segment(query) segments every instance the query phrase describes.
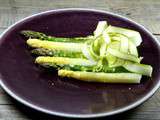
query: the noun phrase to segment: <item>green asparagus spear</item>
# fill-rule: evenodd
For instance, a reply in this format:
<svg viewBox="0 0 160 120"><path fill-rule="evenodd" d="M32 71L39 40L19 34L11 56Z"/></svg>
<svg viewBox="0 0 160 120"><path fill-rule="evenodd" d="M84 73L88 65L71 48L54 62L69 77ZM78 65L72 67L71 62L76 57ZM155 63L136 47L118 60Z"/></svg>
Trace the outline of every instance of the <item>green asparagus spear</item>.
<svg viewBox="0 0 160 120"><path fill-rule="evenodd" d="M61 68L69 70L83 71L100 72L104 72L108 73L107 72L111 73L116 72L129 72L124 69L125 68L119 67L115 68L111 68L106 65L101 65L104 64L100 62L96 64L97 63L92 63L92 62L83 58L74 58L58 57L51 57L45 56L41 56L36 58L35 62L42 66L47 67L47 66L55 68Z"/></svg>
<svg viewBox="0 0 160 120"><path fill-rule="evenodd" d="M58 70L61 69L69 70L78 71L85 71L92 72L93 68L93 66L89 66L75 65L63 64L49 63L39 63L39 65L45 68L51 68L52 69L53 68Z"/></svg>
<svg viewBox="0 0 160 120"><path fill-rule="evenodd" d="M93 39L93 36L81 37L68 38L64 38L51 36L47 36L46 34L39 32L37 32L29 30L23 30L25 31L21 31L21 34L28 38L32 38L37 39L50 41L59 42L85 42L85 41Z"/></svg>
<svg viewBox="0 0 160 120"><path fill-rule="evenodd" d="M89 71L91 71L93 68L94 64L88 60L80 58L74 58L58 57L51 57L45 56L47 57L41 56L39 57L37 57L35 61L35 62L44 67L52 67L57 69L64 68L62 69L73 70Z"/></svg>
<svg viewBox="0 0 160 120"><path fill-rule="evenodd" d="M63 57L78 58L85 58L83 54L80 52L71 52L65 51L53 50L55 51L52 50L40 48L35 48L37 49L34 49L30 52L32 53L39 56L50 56L59 57Z"/></svg>

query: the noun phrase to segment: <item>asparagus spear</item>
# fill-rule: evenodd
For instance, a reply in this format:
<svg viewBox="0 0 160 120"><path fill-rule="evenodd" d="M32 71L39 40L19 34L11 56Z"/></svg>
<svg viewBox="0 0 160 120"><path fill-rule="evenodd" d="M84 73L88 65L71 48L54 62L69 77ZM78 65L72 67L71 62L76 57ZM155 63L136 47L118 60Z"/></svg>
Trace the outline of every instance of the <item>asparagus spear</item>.
<svg viewBox="0 0 160 120"><path fill-rule="evenodd" d="M123 66L125 69L131 72L132 72L144 75L151 77L153 69L151 65L141 64L128 61L127 60Z"/></svg>
<svg viewBox="0 0 160 120"><path fill-rule="evenodd" d="M100 61L100 62L96 64L86 59L80 58L74 58L58 57L47 57L40 56L42 57L36 57L38 58L34 61L37 63L41 65L46 65L55 67L56 64L62 68L66 68L71 70L88 71L88 70L94 72L106 72L104 73L111 72L128 72L129 74L129 71L132 72L139 74L145 75L147 76L151 76L152 71L152 67L148 65L140 64L136 63L128 62L121 67L111 68L106 64L105 66L103 63L103 61Z"/></svg>
<svg viewBox="0 0 160 120"><path fill-rule="evenodd" d="M23 30L25 31L21 31L21 34L28 38L32 38L37 39L50 41L59 42L84 42L88 40L93 39L93 36L81 37L68 38L64 38L51 36L47 36L46 34L39 32L37 32L29 30Z"/></svg>
<svg viewBox="0 0 160 120"><path fill-rule="evenodd" d="M74 78L80 80L90 82L95 82L110 83L140 83L140 82L142 75L134 73L101 73L91 72L77 71L63 70L59 70L58 73L59 76L64 77Z"/></svg>
<svg viewBox="0 0 160 120"><path fill-rule="evenodd" d="M49 64L53 64L68 65L74 65L72 66L77 65L87 66L91 66L96 65L90 61L86 59L77 58L73 58L59 57L49 57L45 56L47 57L41 56L39 57L37 57L35 61L36 63L41 64L48 63Z"/></svg>
<svg viewBox="0 0 160 120"><path fill-rule="evenodd" d="M115 72L129 72L127 71L123 68L122 67L112 68L108 67L108 65L101 65L104 64L100 62L96 64L91 62L92 61L87 60L83 58L74 58L58 57L48 57L41 56L36 58L35 62L42 66L47 67L47 66L55 68L61 68L70 70L83 71L100 72L107 72L105 73L110 72L110 73Z"/></svg>
<svg viewBox="0 0 160 120"><path fill-rule="evenodd" d="M47 57L39 56L41 57L37 57L35 61L37 63L42 66L47 68L50 67L58 69L62 69L73 70L78 71L76 70L85 71L92 71L94 66L94 64L89 61L89 60L77 58L73 58L59 57L49 57L45 56Z"/></svg>
<svg viewBox="0 0 160 120"><path fill-rule="evenodd" d="M31 49L31 53L36 54L34 55L45 56L50 56L59 57L63 57L78 58L85 58L83 54L80 52L71 52L65 51L53 50L55 51L51 50L42 48L37 48L32 50Z"/></svg>
<svg viewBox="0 0 160 120"><path fill-rule="evenodd" d="M76 65L62 64L51 63L47 63L43 62L45 63L38 63L39 65L45 68L51 68L52 69L53 68L58 70L61 69L69 70L78 71L86 71L91 72L93 70L93 66L88 66Z"/></svg>
<svg viewBox="0 0 160 120"><path fill-rule="evenodd" d="M28 39L27 42L28 45L34 48L42 48L52 50L57 50L61 51L60 50L64 51L77 52L81 52L84 45L83 43L73 43L59 42L45 41L44 41L37 39Z"/></svg>

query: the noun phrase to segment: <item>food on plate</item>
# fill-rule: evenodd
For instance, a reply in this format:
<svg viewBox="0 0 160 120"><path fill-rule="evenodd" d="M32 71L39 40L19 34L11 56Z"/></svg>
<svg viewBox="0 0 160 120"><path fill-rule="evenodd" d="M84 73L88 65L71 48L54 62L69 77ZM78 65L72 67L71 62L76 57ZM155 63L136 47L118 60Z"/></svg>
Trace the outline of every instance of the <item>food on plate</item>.
<svg viewBox="0 0 160 120"><path fill-rule="evenodd" d="M27 30L21 31L21 34L28 38L27 43L32 48L31 53L39 56L35 59L35 63L47 68L49 67L58 70L58 75L62 77L66 77L89 82L115 83L140 83L143 74L145 76L151 77L153 69L151 65L144 64L140 63L144 56L139 56L139 52L137 48L141 44L142 40L140 33L137 31L119 27L108 25L106 21L99 21L96 28L93 32L93 34L85 37L76 37L68 38L49 36L43 33Z"/></svg>

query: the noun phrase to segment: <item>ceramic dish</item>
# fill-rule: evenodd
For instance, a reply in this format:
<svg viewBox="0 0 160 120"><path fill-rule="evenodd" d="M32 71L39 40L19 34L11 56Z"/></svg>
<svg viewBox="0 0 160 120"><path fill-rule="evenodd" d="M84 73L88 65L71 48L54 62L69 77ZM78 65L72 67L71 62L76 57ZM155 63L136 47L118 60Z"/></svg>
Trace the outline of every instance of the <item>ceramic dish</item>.
<svg viewBox="0 0 160 120"><path fill-rule="evenodd" d="M121 16L108 12L98 10L82 9L62 9L60 10L53 10L36 14L21 20L13 25L3 32L0 38L0 83L2 87L7 93L20 102L30 107L39 111L54 115L69 117L84 118L89 118L96 117L107 116L123 112L135 107L139 105L153 95L153 94L158 88L160 84L160 73L159 75L160 67L160 47L155 37L147 30L142 26L138 24L133 21ZM58 77L56 71L51 72L47 72L37 67L34 63L34 58L29 52L28 48L26 44L26 38L25 38L19 34L21 30L33 30L43 32L49 35L65 37L84 36L91 34L95 28L98 21L107 20L109 24L113 25L127 28L139 31L142 37L143 41L138 49L140 54L140 56L144 56L143 63L149 64L153 66L153 71L152 78L143 77L140 84L113 84L91 83L83 82L71 79L63 79Z"/></svg>

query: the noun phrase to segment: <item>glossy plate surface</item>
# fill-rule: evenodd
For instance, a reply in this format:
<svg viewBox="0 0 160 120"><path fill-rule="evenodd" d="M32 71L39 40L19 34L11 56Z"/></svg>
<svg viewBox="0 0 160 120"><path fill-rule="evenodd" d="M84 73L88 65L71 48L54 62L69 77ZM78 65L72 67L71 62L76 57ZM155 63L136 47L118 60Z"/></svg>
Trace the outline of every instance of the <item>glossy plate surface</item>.
<svg viewBox="0 0 160 120"><path fill-rule="evenodd" d="M140 25L126 18L107 12L95 10L81 9L65 9L61 10L54 10L41 13L24 19L17 23L13 25L3 33L0 39L0 80L1 85L5 90L9 94L16 99L22 103L30 107L35 109L49 114L70 117L79 117L83 118L88 117L97 117L111 115L125 111L130 109L140 104L150 97L158 88L160 84L160 47L156 39L152 36L150 32ZM29 50L26 44L26 39L18 33L22 30L33 30L43 32L50 35L61 37L66 37L83 36L90 35L93 31L95 29L96 25L99 20L106 20L109 24L139 31L143 39L143 42L139 48L138 48L140 55L144 57L142 62L153 66L153 73L152 78L143 77L141 84L113 84L91 83L83 82L71 79L62 79L58 77L56 71L51 72L47 72L37 67L34 63L34 58L29 52Z"/></svg>

